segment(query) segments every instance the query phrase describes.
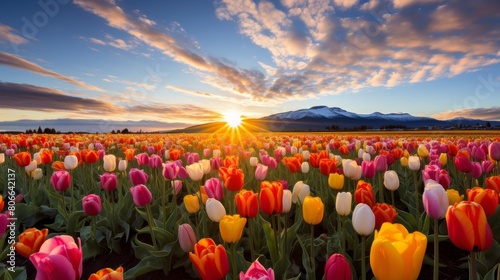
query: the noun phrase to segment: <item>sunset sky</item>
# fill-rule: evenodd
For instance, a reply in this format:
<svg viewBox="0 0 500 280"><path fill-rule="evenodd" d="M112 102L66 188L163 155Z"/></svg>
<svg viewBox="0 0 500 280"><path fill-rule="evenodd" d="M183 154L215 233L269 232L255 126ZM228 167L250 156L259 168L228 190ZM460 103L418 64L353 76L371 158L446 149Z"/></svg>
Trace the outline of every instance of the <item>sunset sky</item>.
<svg viewBox="0 0 500 280"><path fill-rule="evenodd" d="M444 119L465 117L500 121L500 1L378 0L243 1L223 0L209 1L195 0L175 1L51 0L29 1L3 0L0 12L0 130L35 128L40 123L20 120L46 120L63 119L68 127L80 126L87 130L105 132L116 125L138 127L148 130L180 128L195 124L221 120L221 115L230 110L248 117L260 117L275 113L323 105L342 108L355 113L401 112Z"/></svg>

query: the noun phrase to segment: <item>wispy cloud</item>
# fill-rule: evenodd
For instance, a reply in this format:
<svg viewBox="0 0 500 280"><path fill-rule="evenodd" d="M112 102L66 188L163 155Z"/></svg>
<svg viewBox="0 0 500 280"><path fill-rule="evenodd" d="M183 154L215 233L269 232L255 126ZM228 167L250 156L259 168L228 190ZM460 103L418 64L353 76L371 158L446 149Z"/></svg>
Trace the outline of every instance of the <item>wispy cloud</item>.
<svg viewBox="0 0 500 280"><path fill-rule="evenodd" d="M495 107L483 108L473 108L458 110L450 111L434 115L435 118L440 119L451 119L459 117L486 120L495 120L500 121L500 107L494 106Z"/></svg>
<svg viewBox="0 0 500 280"><path fill-rule="evenodd" d="M16 34L14 29L9 26L1 24L0 25L0 43L7 42L12 43L10 44L17 45L24 44L28 42L25 38Z"/></svg>
<svg viewBox="0 0 500 280"><path fill-rule="evenodd" d="M221 58L215 58L205 54L201 46L184 31L175 21L169 31L148 20L138 10L128 14L114 0L75 0L78 6L106 20L109 26L126 32L138 40L161 51L173 60L189 67L191 71L199 76L202 82L226 93L232 93L247 101L264 103L271 102L277 103L293 99L298 100L328 94L357 91L362 88L374 86L392 87L406 83L414 83L450 77L479 69L488 65L500 63L500 29L496 28L499 22L500 2L496 1L473 2L462 0L448 2L436 0L400 0L386 1L374 0L361 4L356 0L330 0L302 1L284 0L279 3L247 0L236 1L222 0L216 3L216 16L221 20L235 21L238 25L240 33L248 38L256 45L270 52L273 63L260 63L262 70L242 68ZM208 95L187 90L189 94ZM175 34L174 29L182 31ZM485 20L493 24L484 24Z"/></svg>
<svg viewBox="0 0 500 280"><path fill-rule="evenodd" d="M11 54L3 52L0 52L0 65L4 65L6 66L13 67L36 73L40 75L51 77L67 82L80 87L84 89L96 91L103 91L103 89L97 87L74 79L44 68L37 64L24 59L16 55Z"/></svg>
<svg viewBox="0 0 500 280"><path fill-rule="evenodd" d="M40 111L60 111L84 113L91 113L106 114L119 111L113 103L99 100L68 95L63 92L49 88L41 87L27 84L23 84L0 82L0 101L1 99L0 108L7 109L14 109Z"/></svg>

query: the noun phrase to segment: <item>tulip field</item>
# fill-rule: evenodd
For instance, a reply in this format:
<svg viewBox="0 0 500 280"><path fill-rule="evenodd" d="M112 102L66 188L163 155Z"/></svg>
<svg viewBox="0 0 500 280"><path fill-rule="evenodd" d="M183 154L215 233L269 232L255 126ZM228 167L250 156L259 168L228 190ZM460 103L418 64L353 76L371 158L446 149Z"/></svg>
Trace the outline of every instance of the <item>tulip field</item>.
<svg viewBox="0 0 500 280"><path fill-rule="evenodd" d="M500 279L500 137L496 131L313 133L249 133L234 128L217 134L0 134L0 279L356 279Z"/></svg>

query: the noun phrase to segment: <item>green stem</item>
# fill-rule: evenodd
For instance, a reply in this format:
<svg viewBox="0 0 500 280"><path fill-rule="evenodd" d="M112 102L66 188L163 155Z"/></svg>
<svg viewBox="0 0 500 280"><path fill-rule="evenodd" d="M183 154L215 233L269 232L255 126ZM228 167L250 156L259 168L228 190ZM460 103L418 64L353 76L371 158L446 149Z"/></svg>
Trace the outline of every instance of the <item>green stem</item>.
<svg viewBox="0 0 500 280"><path fill-rule="evenodd" d="M383 182L382 173L377 173L378 181L379 200L379 203L383 203L384 201L384 195L383 193L384 189Z"/></svg>
<svg viewBox="0 0 500 280"><path fill-rule="evenodd" d="M150 205L148 204L146 207L148 219L150 221L148 221L150 228L151 236L155 250L158 250L154 230L155 225L156 227L154 220L151 209Z"/></svg>
<svg viewBox="0 0 500 280"><path fill-rule="evenodd" d="M438 227L438 219L434 219L434 254L433 275L433 279L436 280L439 278L439 254Z"/></svg>
<svg viewBox="0 0 500 280"><path fill-rule="evenodd" d="M94 216L93 218L92 216L91 225L91 236L92 240L95 240L96 232L96 219L98 219Z"/></svg>
<svg viewBox="0 0 500 280"><path fill-rule="evenodd" d="M416 171L413 171L414 184L415 192L415 201L416 213L416 217L417 221L420 219L419 194L417 180L417 176Z"/></svg>
<svg viewBox="0 0 500 280"><path fill-rule="evenodd" d="M314 252L314 225L311 224L311 238L310 253L310 257L311 273L312 275L310 279L316 279L315 273L315 269Z"/></svg>
<svg viewBox="0 0 500 280"><path fill-rule="evenodd" d="M345 256L347 253L346 243L346 239L345 234L346 234L345 229L345 222L346 216L341 216L341 226L340 228L342 236L342 249L344 253Z"/></svg>
<svg viewBox="0 0 500 280"><path fill-rule="evenodd" d="M475 280L477 279L476 259L475 252L476 251L471 251L470 254L470 279Z"/></svg>
<svg viewBox="0 0 500 280"><path fill-rule="evenodd" d="M253 225L253 217L251 220L250 218L248 222L249 230L249 240L250 244L251 260L254 261L255 252L254 245L253 236L254 238L253 228L252 223Z"/></svg>
<svg viewBox="0 0 500 280"><path fill-rule="evenodd" d="M392 191L391 189L391 201L393 206L395 206L394 193L393 189Z"/></svg>
<svg viewBox="0 0 500 280"><path fill-rule="evenodd" d="M62 202L63 205L62 205L65 212L66 212L66 206L65 201L64 197L65 199L64 192L63 190L60 194L61 194Z"/></svg>
<svg viewBox="0 0 500 280"><path fill-rule="evenodd" d="M362 245L361 258L362 276L362 280L366 280L366 265L365 261L366 249L366 236L363 235L362 238Z"/></svg>
<svg viewBox="0 0 500 280"><path fill-rule="evenodd" d="M166 197L167 197L166 193L166 189L168 185L168 180L166 180L166 182L165 186L161 188L162 190L161 201L163 213L162 218L163 228L167 229L166 228Z"/></svg>
<svg viewBox="0 0 500 280"><path fill-rule="evenodd" d="M234 280L238 279L237 275L236 260L236 243L231 243L230 246L232 260L231 261L233 273L233 278Z"/></svg>

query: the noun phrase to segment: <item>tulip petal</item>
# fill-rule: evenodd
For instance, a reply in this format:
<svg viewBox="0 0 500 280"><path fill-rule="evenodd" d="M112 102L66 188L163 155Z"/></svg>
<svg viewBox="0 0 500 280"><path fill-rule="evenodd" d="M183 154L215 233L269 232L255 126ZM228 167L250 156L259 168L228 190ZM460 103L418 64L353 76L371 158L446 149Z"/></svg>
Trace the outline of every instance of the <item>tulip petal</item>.
<svg viewBox="0 0 500 280"><path fill-rule="evenodd" d="M372 244L370 252L370 263L372 270L374 274L378 280L386 280L384 279L392 280L405 279L404 268L404 262L399 253L397 249L388 241L383 238L374 240Z"/></svg>

